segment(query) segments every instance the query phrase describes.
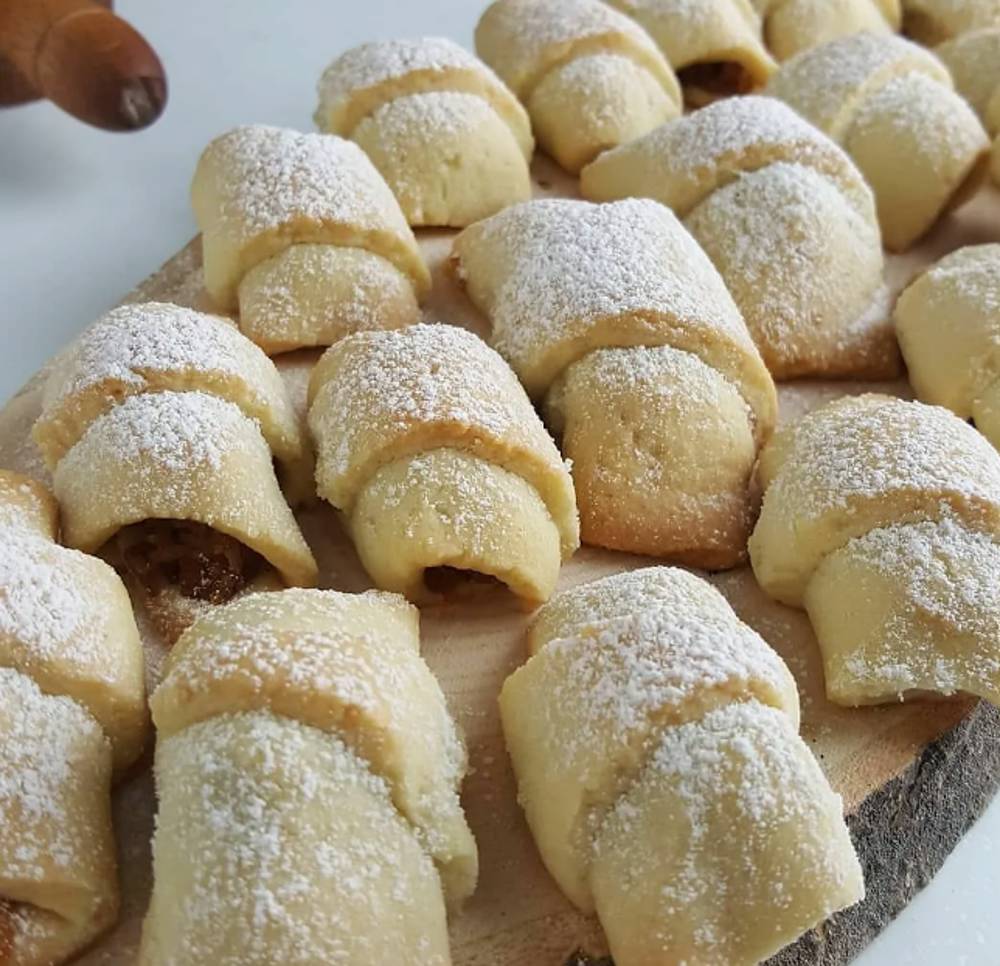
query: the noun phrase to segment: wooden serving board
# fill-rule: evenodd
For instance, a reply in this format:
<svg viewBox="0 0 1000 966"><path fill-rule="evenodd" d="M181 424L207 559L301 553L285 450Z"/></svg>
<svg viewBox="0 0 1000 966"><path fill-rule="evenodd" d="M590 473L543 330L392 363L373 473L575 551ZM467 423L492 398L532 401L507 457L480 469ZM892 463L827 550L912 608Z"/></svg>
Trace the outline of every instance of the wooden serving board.
<svg viewBox="0 0 1000 966"><path fill-rule="evenodd" d="M770 960L781 966L840 966L855 956L933 875L994 794L1000 779L1000 711L965 697L850 710L826 702L819 653L806 616L767 599L746 567L710 577L741 615L782 655L796 676L802 698L802 732L843 802L866 875L868 897ZM471 763L462 798L480 849L481 875L477 893L451 924L454 966L559 966L597 961L606 952L599 925L574 911L544 870L516 802L513 778L501 736L496 700L503 679L524 660L523 635L529 617L505 591L488 588L422 611L423 653L442 685L468 742ZM78 962L89 965L133 963L151 882L149 843L153 822L154 800L148 755L116 791L115 808L124 901L123 915L117 928ZM950 218L916 251L890 260L886 280L895 294L920 267L961 245L1000 240L1000 193L990 188ZM357 592L370 586L332 508L317 504L299 516L322 568L322 586ZM43 371L0 412L0 465L47 478L28 434L39 409ZM488 328L442 268L454 232L421 232L421 243L434 272L434 290L425 310L428 319L464 325L485 336ZM200 248L196 239L132 292L126 301L158 299L207 308L200 274ZM781 417L785 421L837 395L873 390L909 395L907 383L796 382L780 388ZM566 587L655 561L584 547L563 569L559 586ZM319 353L300 351L278 360L300 408L304 405L306 378ZM543 157L534 164L539 195L570 195L575 188ZM138 614L147 652L149 685L156 683L164 649Z"/></svg>

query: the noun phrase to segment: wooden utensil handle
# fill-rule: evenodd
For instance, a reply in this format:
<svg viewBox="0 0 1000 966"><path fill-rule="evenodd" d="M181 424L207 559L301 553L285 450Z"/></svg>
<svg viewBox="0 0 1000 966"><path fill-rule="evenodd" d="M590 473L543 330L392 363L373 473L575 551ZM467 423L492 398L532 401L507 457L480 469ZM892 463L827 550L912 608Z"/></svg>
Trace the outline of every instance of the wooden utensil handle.
<svg viewBox="0 0 1000 966"><path fill-rule="evenodd" d="M107 130L133 130L147 126L159 116L166 102L167 86L164 71L156 53L136 30L105 7L91 0L3 0L0 4L0 61L7 61L0 79L10 90L0 92L0 104L28 100L32 91L47 97L75 117Z"/></svg>

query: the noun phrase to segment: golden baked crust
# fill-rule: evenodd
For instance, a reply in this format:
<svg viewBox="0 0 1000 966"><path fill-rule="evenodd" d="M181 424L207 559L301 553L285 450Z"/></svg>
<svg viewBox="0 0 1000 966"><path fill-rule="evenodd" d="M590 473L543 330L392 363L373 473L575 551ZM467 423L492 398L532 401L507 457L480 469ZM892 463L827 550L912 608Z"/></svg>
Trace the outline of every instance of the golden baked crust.
<svg viewBox="0 0 1000 966"><path fill-rule="evenodd" d="M424 574L430 568L445 566L491 574L531 601L545 599L554 587L560 561L578 546L578 525L572 483L556 449L515 376L501 358L470 332L450 326L421 325L398 331L358 333L329 348L311 375L309 423L317 448L317 484L320 495L346 514L363 562L379 586L417 596L425 595Z"/></svg>
<svg viewBox="0 0 1000 966"><path fill-rule="evenodd" d="M496 0L481 16L475 34L476 50L526 105L540 146L568 171L574 173L598 153L641 134L681 111L680 89L671 68L648 35L625 16L594 0Z"/></svg>
<svg viewBox="0 0 1000 966"><path fill-rule="evenodd" d="M884 243L892 251L906 250L928 231L942 213L967 201L987 174L988 139L969 105L955 94L949 72L933 54L901 38L890 35L864 33L834 40L792 58L770 81L766 92L783 100L845 148L874 191Z"/></svg>

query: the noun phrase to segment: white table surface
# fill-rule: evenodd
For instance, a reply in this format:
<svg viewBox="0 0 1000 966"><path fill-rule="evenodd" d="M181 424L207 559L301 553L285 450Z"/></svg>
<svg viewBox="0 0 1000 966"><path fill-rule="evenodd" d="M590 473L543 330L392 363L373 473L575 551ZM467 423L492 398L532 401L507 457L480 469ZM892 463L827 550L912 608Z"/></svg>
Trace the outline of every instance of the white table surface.
<svg viewBox="0 0 1000 966"><path fill-rule="evenodd" d="M188 206L188 184L198 153L210 138L238 122L264 122L311 129L315 79L339 51L369 38L444 33L468 45L481 4L475 0L179 0L119 0L118 7L155 45L168 71L171 98L164 116L148 131L127 135L108 134L83 126L45 102L0 112L0 400L5 400L55 351L186 242L196 231ZM1000 957L1000 806L999 800L953 853L936 879L856 962L860 966L998 966Z"/></svg>

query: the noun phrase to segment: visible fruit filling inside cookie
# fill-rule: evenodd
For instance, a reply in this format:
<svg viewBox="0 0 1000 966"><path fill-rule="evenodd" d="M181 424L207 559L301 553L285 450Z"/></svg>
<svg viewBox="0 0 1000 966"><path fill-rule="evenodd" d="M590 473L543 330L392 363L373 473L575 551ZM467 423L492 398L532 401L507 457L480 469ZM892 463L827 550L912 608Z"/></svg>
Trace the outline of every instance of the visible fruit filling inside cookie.
<svg viewBox="0 0 1000 966"><path fill-rule="evenodd" d="M176 587L185 597L217 604L226 602L242 591L266 566L263 558L235 539L198 522L170 520L148 520L122 529L115 538L116 548L124 567L139 580L151 595L158 594L168 586Z"/></svg>
<svg viewBox="0 0 1000 966"><path fill-rule="evenodd" d="M691 107L700 107L724 97L750 93L754 86L753 78L741 64L729 61L697 63L681 69L677 75L684 92L685 103Z"/></svg>

